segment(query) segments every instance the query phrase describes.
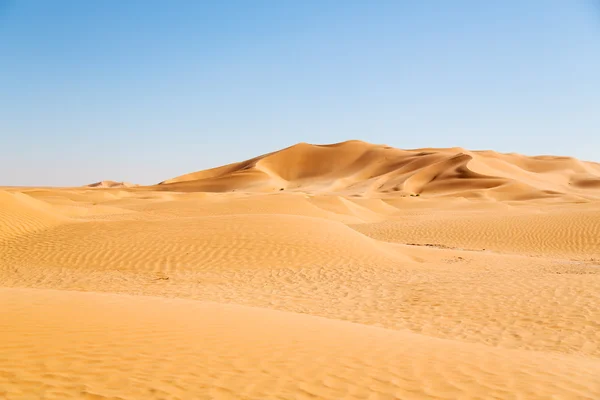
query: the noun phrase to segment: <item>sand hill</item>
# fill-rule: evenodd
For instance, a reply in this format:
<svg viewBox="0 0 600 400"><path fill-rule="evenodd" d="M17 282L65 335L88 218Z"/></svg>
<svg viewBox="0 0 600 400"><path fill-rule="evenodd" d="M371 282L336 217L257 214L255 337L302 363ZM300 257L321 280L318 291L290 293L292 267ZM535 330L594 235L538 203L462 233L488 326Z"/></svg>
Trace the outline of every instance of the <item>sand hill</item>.
<svg viewBox="0 0 600 400"><path fill-rule="evenodd" d="M286 190L368 196L393 194L408 195L483 197L507 200L554 197L566 194L584 198L592 192L600 193L600 164L585 162L570 157L546 156L529 157L515 154L503 154L490 151L470 151L460 148L403 150L357 141L348 141L330 145L315 145L303 143L245 161L207 170L191 173L161 182L157 188L161 190L223 192L237 190L259 192Z"/></svg>
<svg viewBox="0 0 600 400"><path fill-rule="evenodd" d="M600 165L565 157L534 157L457 149L401 150L354 141L324 146L302 144L239 163L181 176L150 187L132 187L106 182L93 187L63 188L1 188L0 198L0 399L35 399L454 399L599 399L600 390Z"/></svg>

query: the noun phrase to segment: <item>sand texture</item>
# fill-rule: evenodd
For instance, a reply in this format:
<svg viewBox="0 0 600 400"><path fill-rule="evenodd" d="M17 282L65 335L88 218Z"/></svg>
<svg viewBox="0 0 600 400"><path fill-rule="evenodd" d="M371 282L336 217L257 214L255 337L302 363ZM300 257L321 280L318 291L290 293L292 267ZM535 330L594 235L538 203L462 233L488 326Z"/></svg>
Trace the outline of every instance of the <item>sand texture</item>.
<svg viewBox="0 0 600 400"><path fill-rule="evenodd" d="M356 141L323 146L301 144L247 161L173 178L152 186L139 186L108 181L79 188L0 188L0 399L600 399L600 165L567 157L527 156L455 148L403 150Z"/></svg>

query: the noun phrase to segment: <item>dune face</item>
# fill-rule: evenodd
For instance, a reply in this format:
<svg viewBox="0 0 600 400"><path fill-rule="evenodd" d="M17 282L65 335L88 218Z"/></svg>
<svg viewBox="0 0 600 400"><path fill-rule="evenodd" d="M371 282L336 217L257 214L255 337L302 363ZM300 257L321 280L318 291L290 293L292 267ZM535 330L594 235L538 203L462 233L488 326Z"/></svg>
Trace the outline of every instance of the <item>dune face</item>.
<svg viewBox="0 0 600 400"><path fill-rule="evenodd" d="M396 194L401 195L420 194L432 196L450 195L461 196L478 196L487 198L507 200L520 200L526 198L543 198L567 195L587 197L589 190L598 194L600 178L600 165L571 158L545 156L531 157L487 151L469 151L459 148L403 150L357 141L350 141L331 145L314 145L303 143L246 161L208 170L183 175L160 183L156 189L182 191L224 192L238 190L256 192L268 192L276 190L293 190L367 196Z"/></svg>
<svg viewBox="0 0 600 400"><path fill-rule="evenodd" d="M600 166L566 157L526 156L455 148L404 150L352 141L324 146L302 144L236 164L184 175L149 187L131 187L113 182L78 188L0 188L0 399L465 399L600 399Z"/></svg>

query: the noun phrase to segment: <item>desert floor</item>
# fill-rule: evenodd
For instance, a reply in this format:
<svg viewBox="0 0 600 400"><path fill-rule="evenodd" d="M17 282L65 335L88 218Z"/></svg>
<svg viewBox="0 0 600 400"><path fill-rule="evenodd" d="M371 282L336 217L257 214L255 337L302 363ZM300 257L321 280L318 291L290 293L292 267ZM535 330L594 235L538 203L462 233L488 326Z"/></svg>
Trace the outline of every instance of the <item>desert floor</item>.
<svg viewBox="0 0 600 400"><path fill-rule="evenodd" d="M152 188L99 188L2 188L0 198L0 399L595 399L600 399L600 201L592 195L536 197L514 200L472 196L408 196L380 193L363 196L296 190L208 193L156 190Z"/></svg>

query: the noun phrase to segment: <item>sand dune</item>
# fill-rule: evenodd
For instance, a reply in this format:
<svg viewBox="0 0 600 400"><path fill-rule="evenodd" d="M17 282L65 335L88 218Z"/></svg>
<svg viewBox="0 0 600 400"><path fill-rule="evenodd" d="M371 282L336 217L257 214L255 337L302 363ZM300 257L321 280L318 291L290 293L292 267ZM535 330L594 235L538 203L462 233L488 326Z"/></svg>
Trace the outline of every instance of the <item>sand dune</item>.
<svg viewBox="0 0 600 400"><path fill-rule="evenodd" d="M403 150L357 141L349 141L330 145L314 145L303 143L246 161L208 170L187 174L161 182L155 189L164 190L224 192L236 190L259 192L267 192L279 190L298 190L360 195L387 194L405 195L418 194L431 196L452 194L471 196L476 193L482 196L496 198L496 189L510 187L508 191L499 191L503 200L530 198L545 198L559 195L588 196L597 196L600 188L600 165L567 157L541 156L534 157L512 154L503 154L490 151L470 151L460 148Z"/></svg>
<svg viewBox="0 0 600 400"><path fill-rule="evenodd" d="M0 241L45 229L60 224L66 220L55 212L50 205L42 201L39 201L25 194L0 191Z"/></svg>
<svg viewBox="0 0 600 400"><path fill-rule="evenodd" d="M244 162L182 176L151 187L126 187L113 183L79 188L3 188L0 198L0 399L88 399L220 399L311 398L336 399L523 398L600 399L600 228L600 165L565 157L533 157L457 148L402 150L352 141L324 146L302 144Z"/></svg>

